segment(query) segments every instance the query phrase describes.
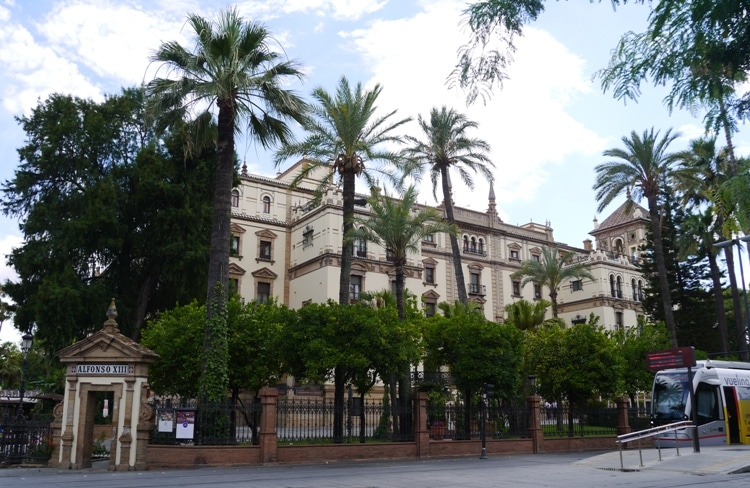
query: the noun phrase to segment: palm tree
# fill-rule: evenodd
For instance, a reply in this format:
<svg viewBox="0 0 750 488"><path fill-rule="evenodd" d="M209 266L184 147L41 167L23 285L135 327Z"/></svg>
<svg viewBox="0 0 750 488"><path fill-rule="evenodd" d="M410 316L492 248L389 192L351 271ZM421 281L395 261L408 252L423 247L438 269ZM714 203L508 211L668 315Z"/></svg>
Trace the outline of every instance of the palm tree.
<svg viewBox="0 0 750 488"><path fill-rule="evenodd" d="M389 170L389 166L398 165L402 159L399 154L382 147L391 143L401 143L401 138L393 131L411 119L392 120L396 110L379 117L375 116L377 99L383 88L378 84L371 90L364 90L360 82L352 89L346 77L342 77L334 97L321 87L314 89L312 95L316 103L310 107L310 116L303 119L302 126L308 135L302 142L287 142L276 153L276 166L289 158L295 156L304 158L305 164L293 182L293 186L298 184L311 173L323 169L330 175L322 179L317 191L319 198L332 183L336 174L340 177L342 188L343 210L343 230L339 294L339 304L349 303L351 276L352 248L346 244L346 237L353 226L356 176L363 176L370 188L376 187L375 174L382 175L395 182L399 179ZM334 372L334 439L340 443L343 438L343 425L345 378L344 371L337 367ZM377 161L385 165L379 168L367 168L365 162Z"/></svg>
<svg viewBox="0 0 750 488"><path fill-rule="evenodd" d="M707 256L713 284L717 316L717 326L719 330L723 353L729 352L728 334L721 279L721 273L717 261L717 250L714 246L715 242L725 240L722 229L732 210L720 204L716 197L720 187L726 180L732 164L727 158L728 152L718 152L716 146L716 137L713 138L701 138L691 141L689 151L679 152L680 166L674 174L677 187L681 190L683 203L694 210L684 223L685 231L678 236L678 247L684 255L699 252ZM736 275L734 271L733 248L724 248L734 309L741 311ZM741 313L737 312L735 316L738 331L744 331L744 321Z"/></svg>
<svg viewBox="0 0 750 488"><path fill-rule="evenodd" d="M164 130L174 121L186 118L194 111L205 107L218 109L218 128L215 142L217 151L207 292L207 315L204 347L206 351L215 350L219 356L226 355L226 325L220 326L225 319L230 245L231 191L233 184L235 153L235 138L241 119L246 121L248 135L265 147L290 140L291 132L286 121L302 119L305 109L303 100L284 86L293 78L303 78L297 63L282 60L269 44L272 37L263 25L244 21L233 7L223 12L213 21L194 14L189 15L187 22L194 34L195 48L191 51L174 41L162 44L153 56L152 61L162 63L170 76L166 78L156 78L147 84L148 108L158 130ZM217 385L213 392L217 395L224 395L223 385ZM206 111L197 119L205 121L213 118ZM203 377L210 366L204 358Z"/></svg>
<svg viewBox="0 0 750 488"><path fill-rule="evenodd" d="M532 282L541 286L546 286L549 290L549 295L552 306L553 317L558 318L558 307L557 300L558 292L563 283L568 280L585 278L595 281L594 277L588 270L589 264L585 262L573 262L575 252L560 252L559 248L543 246L540 260L533 260L523 261L517 271L511 274L512 279L524 278L520 286L524 286L528 283Z"/></svg>
<svg viewBox="0 0 750 488"><path fill-rule="evenodd" d="M633 130L629 137L623 136L624 149L614 148L604 151L603 155L615 159L595 166L596 182L593 188L597 191L596 198L599 203L598 209L599 213L616 198L623 193L631 192L634 200L645 197L647 201L654 246L654 259L656 264L666 325L669 332L672 347L677 347L676 326L673 313L671 296L663 249L660 209L659 203L661 191L667 184L673 172L673 164L680 158L677 154L667 152L668 146L680 135L669 130L659 139L659 132L652 129L639 135Z"/></svg>
<svg viewBox="0 0 750 488"><path fill-rule="evenodd" d="M522 299L516 302L507 304L504 308L507 315L506 322L510 323L522 330L535 330L540 324L544 322L547 309L553 304L546 300L540 300L533 303Z"/></svg>
<svg viewBox="0 0 750 488"><path fill-rule="evenodd" d="M490 167L495 168L487 154L491 147L484 140L468 137L467 131L479 127L477 123L470 120L464 115L444 106L440 109L432 108L429 120L425 120L420 114L418 121L424 141L412 136L405 136L410 146L403 152L419 166L411 173L418 177L427 168L429 169L433 192L437 200L438 179L440 181L447 220L452 224L456 223L454 213L449 173L451 168L455 168L463 182L471 189L475 188L469 172L480 173L492 184L493 178ZM457 235L450 235L452 258L458 291L459 302L468 304L468 296L461 261L461 255Z"/></svg>
<svg viewBox="0 0 750 488"><path fill-rule="evenodd" d="M441 232L456 233L457 228L443 220L440 214L434 208L428 207L417 208L417 189L412 185L405 192L400 201L389 197L386 193L375 190L367 201L370 207L369 216L355 216L352 221L354 225L347 235L347 243L352 243L356 239L362 239L383 246L389 251L395 271L396 301L399 319L406 320L405 294L405 269L408 253L419 253L421 242L426 236ZM402 402L400 411L404 417L408 411L410 391L410 366L407 362L401 369L399 384L399 396ZM409 424L403 418L398 424L403 429L408 428Z"/></svg>
<svg viewBox="0 0 750 488"><path fill-rule="evenodd" d="M335 96L319 87L311 93L316 103L311 106L311 115L301 124L308 135L303 141L285 144L276 154L276 166L291 157L303 157L306 163L292 185L297 184L310 174L323 168L330 176L323 179L317 191L320 196L332 183L337 174L342 184L344 240L351 229L354 213L356 177L362 176L370 188L377 187L377 177L382 176L395 183L399 180L392 170L402 162L400 155L387 149L385 145L401 142L401 137L394 133L395 129L412 119L408 118L394 120L395 110L379 117L375 116L377 99L383 89L378 83L370 90L364 90L360 82L352 89L346 77L341 77ZM339 302L343 304L349 302L352 249L344 243L342 247ZM368 168L366 162L377 162L382 164L377 168Z"/></svg>
<svg viewBox="0 0 750 488"><path fill-rule="evenodd" d="M400 201L389 197L385 192L375 191L367 201L370 207L370 215L353 217L354 226L349 232L347 242L351 243L356 239L362 239L383 246L389 251L395 271L396 300L399 317L402 321L406 318L405 305L405 276L404 271L409 253L419 253L421 241L427 236L442 232L453 234L457 232L456 226L444 221L435 208L427 207L417 208L418 193L415 187L411 186L405 192Z"/></svg>
<svg viewBox="0 0 750 488"><path fill-rule="evenodd" d="M684 259L692 255L705 255L708 259L710 273L713 285L713 292L716 310L717 327L719 331L722 350L722 355L727 355L729 350L728 331L721 278L721 271L718 264L717 256L718 250L714 245L718 227L711 211L698 211L687 216L681 227L681 231L676 238L676 244L680 257ZM741 314L735 314L741 321Z"/></svg>

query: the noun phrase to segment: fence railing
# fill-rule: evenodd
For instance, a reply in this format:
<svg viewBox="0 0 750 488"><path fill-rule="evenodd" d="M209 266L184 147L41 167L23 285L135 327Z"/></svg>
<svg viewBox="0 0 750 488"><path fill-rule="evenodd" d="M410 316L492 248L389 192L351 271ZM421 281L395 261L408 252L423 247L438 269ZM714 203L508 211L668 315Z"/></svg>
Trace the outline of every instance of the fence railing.
<svg viewBox="0 0 750 488"><path fill-rule="evenodd" d="M547 437L601 436L617 434L618 412L617 408L575 408L565 405L561 407L552 407L542 406L540 411L543 435Z"/></svg>
<svg viewBox="0 0 750 488"><path fill-rule="evenodd" d="M472 405L468 410L464 403L449 403L444 405L428 403L427 408L428 427L430 431L430 437L435 440L446 439L460 440L465 439L477 439L481 437L482 419L481 405ZM486 438L496 439L519 438L528 437L528 410L522 406L498 406L489 401L485 420Z"/></svg>
<svg viewBox="0 0 750 488"><path fill-rule="evenodd" d="M346 443L376 441L409 441L414 439L413 418L413 408L411 403L403 407L399 406L394 407L377 400L367 400L363 401L359 398L353 398L346 401L340 415L341 423L339 433L336 428L336 413L333 399L279 399L276 406L276 433L278 441L282 443L323 443L342 442Z"/></svg>
<svg viewBox="0 0 750 488"><path fill-rule="evenodd" d="M381 399L348 398L343 404L341 412L337 412L333 399L320 397L292 398L277 397L275 408L275 433L279 444L310 444L412 441L415 437L413 401L407 405L394 407ZM179 405L195 411L195 436L191 439L178 439L173 431L160 433L157 426L150 441L155 444L231 445L246 444L258 444L261 413L261 404L255 403L198 405L194 402L168 402L156 400L157 418L160 409ZM543 436L549 438L617 435L618 408L588 408L552 407L541 405L539 412ZM449 439L458 440L482 438L482 406L480 401L474 401L469 408L460 398L444 404L428 402L426 406L426 426L433 440ZM484 424L487 439L516 439L529 437L529 411L526 405L499 405L497 401L489 400ZM640 420L631 418L632 425L641 425Z"/></svg>
<svg viewBox="0 0 750 488"><path fill-rule="evenodd" d="M0 465L13 464L46 463L50 458L53 448L53 442L51 425L51 418L43 417L31 419L13 416L0 420Z"/></svg>
<svg viewBox="0 0 750 488"><path fill-rule="evenodd" d="M257 444L259 440L259 433L261 410L260 403L254 402L221 403L199 404L194 400L166 400L156 399L154 405L157 415L157 424L151 436L151 444L235 445L244 444ZM192 438L179 438L174 423L177 413L180 409L194 412L194 426ZM173 427L170 431L160 431L160 417L171 419Z"/></svg>

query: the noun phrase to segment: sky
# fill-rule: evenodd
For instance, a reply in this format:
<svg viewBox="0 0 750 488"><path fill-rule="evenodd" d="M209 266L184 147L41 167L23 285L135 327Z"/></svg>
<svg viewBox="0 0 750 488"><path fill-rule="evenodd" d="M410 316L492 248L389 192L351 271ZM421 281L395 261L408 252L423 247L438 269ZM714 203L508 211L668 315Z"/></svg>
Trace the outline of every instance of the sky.
<svg viewBox="0 0 750 488"><path fill-rule="evenodd" d="M683 135L672 145L675 150L685 149L690 139L703 135L702 114L669 113L661 101L667 90L645 86L639 103L618 101L602 91L593 75L605 66L622 33L645 30L649 7L630 3L614 10L610 2L591 3L587 0L547 1L539 20L526 27L503 87L496 87L490 101L466 106L465 92L446 86L446 79L456 63L456 50L469 39L469 31L461 23L465 0L259 0L234 3L244 18L264 23L288 57L300 63L306 74L305 80L290 87L306 97L317 86L332 92L342 76L371 88L377 82L384 88L377 102L382 113L396 109L398 117L415 117L443 104L465 114L480 125L473 135L490 142L498 212L507 224L550 223L557 241L580 247L594 226L593 219L602 220L622 202L615 202L599 216L593 189L595 165L604 162L603 150L621 146L622 137L649 129L678 131ZM24 115L54 92L102 101L104 96L152 80L157 67L148 60L161 43L176 40L187 46L192 42L184 20L189 12L212 18L229 4L205 0L0 0L0 183L12 179L19 160L17 150L24 142L24 134L15 118ZM17 220L0 215L0 283L16 276L5 263L5 256L23 241ZM277 171L271 155L241 138L235 148L252 173L273 176ZM454 200L457 206L485 212L490 185L477 176L474 190L464 187L454 178ZM739 156L750 153L750 131L742 127L735 141ZM427 178L420 190L421 203L436 204ZM18 335L7 321L0 332L0 340L17 340ZM405 127L405 133L417 134L414 122Z"/></svg>

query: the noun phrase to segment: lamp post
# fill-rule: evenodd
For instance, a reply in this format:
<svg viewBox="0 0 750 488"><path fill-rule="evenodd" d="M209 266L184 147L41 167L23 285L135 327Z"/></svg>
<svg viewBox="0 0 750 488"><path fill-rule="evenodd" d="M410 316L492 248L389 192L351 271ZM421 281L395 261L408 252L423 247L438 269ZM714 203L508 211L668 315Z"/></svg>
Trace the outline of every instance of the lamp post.
<svg viewBox="0 0 750 488"><path fill-rule="evenodd" d="M33 341L33 336L29 333L25 333L22 337L21 349L24 355L24 358L22 368L22 374L19 392L19 402L16 414L17 417L24 417L24 409L23 402L25 391L25 384L28 365L28 354L31 348Z"/></svg>
<svg viewBox="0 0 750 488"><path fill-rule="evenodd" d="M714 244L715 247L722 248L727 248L736 244L738 248L738 254L744 299L744 318L743 323L745 324L738 336L737 340L738 340L739 351L741 360L748 361L747 336L750 325L748 322L750 319L750 310L749 310L747 293L741 254L741 242L747 243L749 252L750 252L750 236L744 236L739 238L724 241Z"/></svg>

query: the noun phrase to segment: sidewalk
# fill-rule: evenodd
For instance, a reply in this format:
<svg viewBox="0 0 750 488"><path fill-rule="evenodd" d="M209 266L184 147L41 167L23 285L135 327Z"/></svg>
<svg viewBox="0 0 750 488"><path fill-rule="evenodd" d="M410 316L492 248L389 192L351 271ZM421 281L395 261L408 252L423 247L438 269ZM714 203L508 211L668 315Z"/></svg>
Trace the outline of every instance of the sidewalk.
<svg viewBox="0 0 750 488"><path fill-rule="evenodd" d="M733 474L750 472L750 445L733 445L731 446L701 446L700 453L694 453L691 446L679 449L679 457L675 448L661 448L661 461L659 461L659 451L653 447L643 448L640 455L637 448L622 450L622 465L625 471L662 471L681 472L696 475L719 474ZM580 460L573 464L583 466L604 470L621 471L620 451L614 451ZM643 464L641 467L641 455Z"/></svg>

